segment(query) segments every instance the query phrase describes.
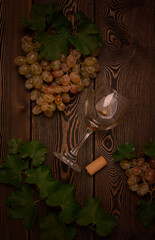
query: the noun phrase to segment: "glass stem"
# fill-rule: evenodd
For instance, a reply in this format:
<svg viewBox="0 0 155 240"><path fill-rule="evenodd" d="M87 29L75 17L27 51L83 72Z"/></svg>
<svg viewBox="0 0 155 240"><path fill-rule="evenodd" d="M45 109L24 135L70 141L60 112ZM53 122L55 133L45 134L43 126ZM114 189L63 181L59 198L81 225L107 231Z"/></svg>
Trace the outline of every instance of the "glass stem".
<svg viewBox="0 0 155 240"><path fill-rule="evenodd" d="M78 143L76 147L75 147L71 150L70 150L68 154L71 155L73 155L73 157L76 157L78 152L80 148L83 144L85 141L90 135L93 131L94 130L88 127L87 128L83 137Z"/></svg>

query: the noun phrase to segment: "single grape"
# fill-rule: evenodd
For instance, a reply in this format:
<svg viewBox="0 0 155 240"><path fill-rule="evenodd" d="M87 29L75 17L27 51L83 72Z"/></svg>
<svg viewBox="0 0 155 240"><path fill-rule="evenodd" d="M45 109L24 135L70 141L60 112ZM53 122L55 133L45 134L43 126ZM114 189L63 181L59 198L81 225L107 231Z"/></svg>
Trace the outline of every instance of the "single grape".
<svg viewBox="0 0 155 240"><path fill-rule="evenodd" d="M85 66L85 69L88 74L96 73L95 72L95 67L93 66Z"/></svg>
<svg viewBox="0 0 155 240"><path fill-rule="evenodd" d="M84 86L83 82L80 80L76 85L78 89L78 92L81 92L83 90Z"/></svg>
<svg viewBox="0 0 155 240"><path fill-rule="evenodd" d="M70 92L74 94L76 94L78 92L78 88L77 85L71 85L70 88Z"/></svg>
<svg viewBox="0 0 155 240"><path fill-rule="evenodd" d="M53 117L53 111L49 111L47 110L43 112L46 117L51 118Z"/></svg>
<svg viewBox="0 0 155 240"><path fill-rule="evenodd" d="M137 194L140 196L143 196L149 192L149 186L147 184L143 183L137 190Z"/></svg>
<svg viewBox="0 0 155 240"><path fill-rule="evenodd" d="M70 55L67 57L67 61L66 61L68 66L71 67L75 67L76 63L76 57L74 55Z"/></svg>
<svg viewBox="0 0 155 240"><path fill-rule="evenodd" d="M55 111L56 109L56 104L53 102L49 104L48 107L48 111Z"/></svg>
<svg viewBox="0 0 155 240"><path fill-rule="evenodd" d="M43 97L40 97L36 100L36 104L41 106L44 102Z"/></svg>
<svg viewBox="0 0 155 240"><path fill-rule="evenodd" d="M39 49L41 45L40 43L36 41L35 43L34 41L33 47L35 51L39 51Z"/></svg>
<svg viewBox="0 0 155 240"><path fill-rule="evenodd" d="M145 178L149 181L151 182L152 181L155 179L155 170L151 168L147 168L145 172Z"/></svg>
<svg viewBox="0 0 155 240"><path fill-rule="evenodd" d="M14 62L17 66L21 66L26 64L26 57L24 56L17 56L14 60Z"/></svg>
<svg viewBox="0 0 155 240"><path fill-rule="evenodd" d="M133 184L135 185L129 185L129 190L134 192L138 190L139 189L139 185L137 184Z"/></svg>
<svg viewBox="0 0 155 240"><path fill-rule="evenodd" d="M60 60L62 62L66 62L66 55L64 54L62 54Z"/></svg>
<svg viewBox="0 0 155 240"><path fill-rule="evenodd" d="M144 162L141 167L141 168L144 173L147 169L148 168L150 167L149 163L145 162Z"/></svg>
<svg viewBox="0 0 155 240"><path fill-rule="evenodd" d="M22 42L32 43L33 38L29 35L26 35L22 37L21 42L24 43Z"/></svg>
<svg viewBox="0 0 155 240"><path fill-rule="evenodd" d="M54 70L59 70L61 65L61 61L59 60L55 60L51 62L51 68Z"/></svg>
<svg viewBox="0 0 155 240"><path fill-rule="evenodd" d="M42 87L43 83L43 81L41 75L35 75L33 78L33 84L36 89L40 89Z"/></svg>
<svg viewBox="0 0 155 240"><path fill-rule="evenodd" d="M70 78L72 82L76 83L80 81L80 76L75 72L71 72L70 74Z"/></svg>
<svg viewBox="0 0 155 240"><path fill-rule="evenodd" d="M58 110L60 111L64 111L65 109L65 105L62 101L61 103L57 105Z"/></svg>
<svg viewBox="0 0 155 240"><path fill-rule="evenodd" d="M43 112L48 110L48 108L49 104L46 102L45 102L41 105L41 109Z"/></svg>
<svg viewBox="0 0 155 240"><path fill-rule="evenodd" d="M82 79L84 86L85 87L86 87L90 85L90 78L88 77L83 77Z"/></svg>
<svg viewBox="0 0 155 240"><path fill-rule="evenodd" d="M149 160L149 164L152 169L155 169L155 160L151 158Z"/></svg>
<svg viewBox="0 0 155 240"><path fill-rule="evenodd" d="M66 74L66 75L63 76L62 79L61 83L65 86L69 85L70 81L70 76Z"/></svg>
<svg viewBox="0 0 155 240"><path fill-rule="evenodd" d="M27 63L31 64L37 61L38 57L39 56L37 51L31 51L33 52L29 52L26 57L26 59Z"/></svg>
<svg viewBox="0 0 155 240"><path fill-rule="evenodd" d="M70 52L71 55L75 56L76 59L79 59L81 56L81 52L76 49L72 49Z"/></svg>
<svg viewBox="0 0 155 240"><path fill-rule="evenodd" d="M94 65L96 62L97 61L95 57L86 57L84 60L84 64L85 62L86 66L90 66L89 67Z"/></svg>
<svg viewBox="0 0 155 240"><path fill-rule="evenodd" d="M138 175L137 176L142 174L142 170L140 166L136 166L132 168L132 172L134 175Z"/></svg>
<svg viewBox="0 0 155 240"><path fill-rule="evenodd" d="M65 103L69 103L70 101L70 95L66 93L62 94L62 101Z"/></svg>
<svg viewBox="0 0 155 240"><path fill-rule="evenodd" d="M53 81L53 77L51 73L52 72L47 71L43 71L41 75L42 79L46 82L49 83Z"/></svg>
<svg viewBox="0 0 155 240"><path fill-rule="evenodd" d="M134 167L138 164L136 164L137 162L137 160L138 159L134 158L129 162L131 162L131 166Z"/></svg>
<svg viewBox="0 0 155 240"><path fill-rule="evenodd" d="M144 162L144 158L140 157L142 158L138 158L136 162L136 165L141 167Z"/></svg>
<svg viewBox="0 0 155 240"><path fill-rule="evenodd" d="M99 72L101 68L99 64L100 63L96 63L94 64L95 72Z"/></svg>
<svg viewBox="0 0 155 240"><path fill-rule="evenodd" d="M75 66L75 67L72 68L72 72L74 72L79 73L80 71L80 67L77 63Z"/></svg>
<svg viewBox="0 0 155 240"><path fill-rule="evenodd" d="M80 74L85 78L89 77L89 75L86 71L82 65L81 71L80 69Z"/></svg>
<svg viewBox="0 0 155 240"><path fill-rule="evenodd" d="M56 78L61 78L63 75L63 71L61 70L56 70L52 72L53 77Z"/></svg>
<svg viewBox="0 0 155 240"><path fill-rule="evenodd" d="M31 68L30 65L26 64L21 66L18 68L18 73L21 75L26 75L30 72Z"/></svg>
<svg viewBox="0 0 155 240"><path fill-rule="evenodd" d="M57 85L61 85L62 83L62 78L55 78L55 82Z"/></svg>
<svg viewBox="0 0 155 240"><path fill-rule="evenodd" d="M42 111L40 106L38 105L37 105L33 107L32 112L34 115L39 115Z"/></svg>
<svg viewBox="0 0 155 240"><path fill-rule="evenodd" d="M34 75L38 75L42 72L42 68L40 64L37 62L36 62L32 64L31 67L31 71Z"/></svg>
<svg viewBox="0 0 155 240"><path fill-rule="evenodd" d="M93 79L97 77L97 73L95 71L94 73L90 73L89 76L89 77Z"/></svg>
<svg viewBox="0 0 155 240"><path fill-rule="evenodd" d="M128 169L127 168L126 172L125 172L128 177L132 175L133 175L132 170L132 168Z"/></svg>
<svg viewBox="0 0 155 240"><path fill-rule="evenodd" d="M65 94L66 93L70 90L70 86L69 85L67 86L62 86L62 90Z"/></svg>
<svg viewBox="0 0 155 240"><path fill-rule="evenodd" d="M66 62L63 62L61 65L61 70L65 73L69 72L70 69Z"/></svg>
<svg viewBox="0 0 155 240"><path fill-rule="evenodd" d="M40 91L39 91L36 89L35 89L31 91L31 101L36 101L38 97L39 99L40 96Z"/></svg>
<svg viewBox="0 0 155 240"><path fill-rule="evenodd" d="M29 72L28 74L24 75L26 79L27 78L28 80L28 78L32 78L34 76L33 73Z"/></svg>
<svg viewBox="0 0 155 240"><path fill-rule="evenodd" d="M55 102L58 106L61 102L62 104L62 97L59 95L58 94L55 98Z"/></svg>
<svg viewBox="0 0 155 240"><path fill-rule="evenodd" d="M29 42L26 42L26 41L22 43L22 48L25 53L32 52L34 48L33 47L33 43Z"/></svg>
<svg viewBox="0 0 155 240"><path fill-rule="evenodd" d="M62 93L62 87L58 85L53 87L54 93Z"/></svg>
<svg viewBox="0 0 155 240"><path fill-rule="evenodd" d="M44 59L42 60L41 60L40 64L43 70L48 71L52 70L51 69L51 64L49 63L50 62Z"/></svg>
<svg viewBox="0 0 155 240"><path fill-rule="evenodd" d="M51 94L44 94L43 97L44 102L46 102L50 103L54 101L55 99L55 97Z"/></svg>
<svg viewBox="0 0 155 240"><path fill-rule="evenodd" d="M45 93L54 94L54 90L52 86L43 86L42 91Z"/></svg>
<svg viewBox="0 0 155 240"><path fill-rule="evenodd" d="M129 161L125 160L121 160L120 163L120 167L125 170L129 169L131 167L131 163Z"/></svg>
<svg viewBox="0 0 155 240"><path fill-rule="evenodd" d="M129 177L127 181L128 185L133 185L137 184L139 180L137 176L133 175L129 176Z"/></svg>
<svg viewBox="0 0 155 240"><path fill-rule="evenodd" d="M30 78L26 80L25 83L25 88L29 90L33 88L34 87L33 82L33 78Z"/></svg>

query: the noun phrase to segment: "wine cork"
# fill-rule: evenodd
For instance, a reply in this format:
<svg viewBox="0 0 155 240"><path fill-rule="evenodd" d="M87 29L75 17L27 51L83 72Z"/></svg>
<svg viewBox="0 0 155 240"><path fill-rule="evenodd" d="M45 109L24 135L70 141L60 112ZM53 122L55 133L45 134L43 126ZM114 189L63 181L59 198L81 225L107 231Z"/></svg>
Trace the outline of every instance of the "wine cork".
<svg viewBox="0 0 155 240"><path fill-rule="evenodd" d="M91 163L85 167L87 171L90 175L93 175L94 174L105 166L107 165L107 163L103 156L101 156L95 160Z"/></svg>

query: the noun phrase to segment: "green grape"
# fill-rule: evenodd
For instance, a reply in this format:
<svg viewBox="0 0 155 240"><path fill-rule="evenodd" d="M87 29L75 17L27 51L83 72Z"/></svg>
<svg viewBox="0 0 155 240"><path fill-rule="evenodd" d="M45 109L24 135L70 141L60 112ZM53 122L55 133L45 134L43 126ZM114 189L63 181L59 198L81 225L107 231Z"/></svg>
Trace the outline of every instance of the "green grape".
<svg viewBox="0 0 155 240"><path fill-rule="evenodd" d="M41 109L43 112L48 110L48 108L49 104L46 102L45 102L41 105Z"/></svg>
<svg viewBox="0 0 155 240"><path fill-rule="evenodd" d="M68 66L71 67L75 67L76 63L76 57L74 55L70 55L68 56L66 61Z"/></svg>
<svg viewBox="0 0 155 240"><path fill-rule="evenodd" d="M70 95L66 93L62 94L62 101L65 103L69 103L70 101Z"/></svg>
<svg viewBox="0 0 155 240"><path fill-rule="evenodd" d="M89 67L94 65L96 62L97 61L95 57L87 57L84 59L84 63L87 64L85 65Z"/></svg>
<svg viewBox="0 0 155 240"><path fill-rule="evenodd" d="M35 89L31 91L31 101L36 101L38 97L39 99L40 96L40 91L39 91L36 89Z"/></svg>
<svg viewBox="0 0 155 240"><path fill-rule="evenodd" d="M31 68L30 65L25 64L25 65L20 66L18 69L18 73L21 75L26 75L30 72Z"/></svg>
<svg viewBox="0 0 155 240"><path fill-rule="evenodd" d="M65 105L62 101L61 103L57 105L58 110L60 111L64 111L65 109Z"/></svg>
<svg viewBox="0 0 155 240"><path fill-rule="evenodd" d="M42 87L43 83L43 81L41 75L35 75L33 78L33 84L35 88L40 89Z"/></svg>
<svg viewBox="0 0 155 240"><path fill-rule="evenodd" d="M54 94L54 90L52 86L43 86L42 91L45 93Z"/></svg>
<svg viewBox="0 0 155 240"><path fill-rule="evenodd" d="M149 192L149 186L145 183L144 183L137 189L137 193L139 196L143 196Z"/></svg>
<svg viewBox="0 0 155 240"><path fill-rule="evenodd" d="M126 160L122 160L121 162L120 160L120 167L125 170L129 169L131 167L131 163L130 162Z"/></svg>
<svg viewBox="0 0 155 240"><path fill-rule="evenodd" d="M51 73L52 72L47 71L43 71L41 75L42 79L46 82L49 83L53 81L53 77Z"/></svg>
<svg viewBox="0 0 155 240"><path fill-rule="evenodd" d="M61 61L59 60L55 60L51 62L51 68L54 70L59 70L61 65Z"/></svg>
<svg viewBox="0 0 155 240"><path fill-rule="evenodd" d="M24 75L26 79L27 78L32 78L34 76L30 71L28 74Z"/></svg>
<svg viewBox="0 0 155 240"><path fill-rule="evenodd" d="M55 102L58 106L61 102L62 104L62 97L59 95L58 94L55 98Z"/></svg>
<svg viewBox="0 0 155 240"><path fill-rule="evenodd" d="M133 175L131 175L128 179L127 183L128 181L128 185L133 185L137 184L139 180L137 176Z"/></svg>
<svg viewBox="0 0 155 240"><path fill-rule="evenodd" d="M33 88L34 87L33 82L33 78L30 78L26 80L25 83L25 88L29 90Z"/></svg>
<svg viewBox="0 0 155 240"><path fill-rule="evenodd" d="M52 72L53 77L56 78L61 78L63 75L63 71L61 70L56 70Z"/></svg>
<svg viewBox="0 0 155 240"><path fill-rule="evenodd" d="M41 60L40 64L43 70L48 71L52 70L51 69L51 64L49 63L50 62L44 59L42 60Z"/></svg>
<svg viewBox="0 0 155 240"><path fill-rule="evenodd" d="M88 74L96 73L95 72L95 67L93 66L85 66L85 69Z"/></svg>
<svg viewBox="0 0 155 240"><path fill-rule="evenodd" d="M69 72L70 68L70 66L69 68L66 62L62 62L64 63L61 63L61 70L65 73Z"/></svg>
<svg viewBox="0 0 155 240"><path fill-rule="evenodd" d="M43 100L46 102L50 103L54 101L55 99L55 97L51 94L44 94L43 96Z"/></svg>
<svg viewBox="0 0 155 240"><path fill-rule="evenodd" d="M133 191L134 192L138 190L139 189L139 185L137 184L133 184L135 185L129 185L129 190Z"/></svg>
<svg viewBox="0 0 155 240"><path fill-rule="evenodd" d="M62 91L62 87L58 85L53 87L54 93L61 93Z"/></svg>
<svg viewBox="0 0 155 240"><path fill-rule="evenodd" d="M70 74L70 78L72 82L76 83L80 81L81 80L79 75L75 72L71 72Z"/></svg>
<svg viewBox="0 0 155 240"><path fill-rule="evenodd" d="M38 75L41 74L42 70L42 69L41 65L37 62L36 62L32 64L31 67L31 71L34 75Z"/></svg>
<svg viewBox="0 0 155 240"><path fill-rule="evenodd" d="M39 115L42 111L40 106L38 105L37 105L33 107L32 112L34 115Z"/></svg>
<svg viewBox="0 0 155 240"><path fill-rule="evenodd" d="M33 47L33 43L29 42L26 42L26 41L22 43L22 48L25 53L32 52L34 48Z"/></svg>
<svg viewBox="0 0 155 240"><path fill-rule="evenodd" d="M132 175L133 173L132 172L132 168L128 169L127 168L126 172L125 172L128 177Z"/></svg>
<svg viewBox="0 0 155 240"><path fill-rule="evenodd" d="M27 63L31 64L37 61L38 57L38 52L36 51L31 51L33 52L29 52L26 57Z"/></svg>
<svg viewBox="0 0 155 240"><path fill-rule="evenodd" d="M33 38L29 35L26 35L22 37L21 42L24 43L22 42L32 43Z"/></svg>
<svg viewBox="0 0 155 240"><path fill-rule="evenodd" d="M44 102L43 97L40 97L36 100L36 104L41 106Z"/></svg>
<svg viewBox="0 0 155 240"><path fill-rule="evenodd" d="M17 56L14 60L14 62L17 66L21 66L26 64L26 57L24 56Z"/></svg>
<svg viewBox="0 0 155 240"><path fill-rule="evenodd" d="M61 83L65 86L69 85L70 81L70 76L66 74L67 75L63 75Z"/></svg>
<svg viewBox="0 0 155 240"><path fill-rule="evenodd" d="M97 77L97 73L95 71L94 73L90 73L89 76L89 77L94 79L95 78Z"/></svg>
<svg viewBox="0 0 155 240"><path fill-rule="evenodd" d="M49 111L47 110L43 112L46 117L51 118L53 117L53 111Z"/></svg>
<svg viewBox="0 0 155 240"><path fill-rule="evenodd" d="M48 111L55 111L56 109L56 104L53 102L49 104L48 107Z"/></svg>

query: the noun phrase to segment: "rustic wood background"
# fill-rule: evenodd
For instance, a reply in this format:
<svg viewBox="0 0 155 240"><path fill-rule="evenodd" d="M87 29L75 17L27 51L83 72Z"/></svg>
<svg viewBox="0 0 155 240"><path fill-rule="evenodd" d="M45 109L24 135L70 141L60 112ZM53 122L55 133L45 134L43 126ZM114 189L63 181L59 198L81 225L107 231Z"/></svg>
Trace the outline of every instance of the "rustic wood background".
<svg viewBox="0 0 155 240"><path fill-rule="evenodd" d="M24 29L19 21L19 17L28 17L30 12L32 3L47 3L47 0L0 0L1 30L0 74L1 78L0 99L1 108L0 113L1 118L0 131L1 163L4 155L7 153L7 141L11 138L23 138L23 140L37 139L44 143L48 149L48 155L47 162L52 168L53 176L67 183L69 182L74 183L75 187L76 200L82 204L91 196L95 196L100 199L104 208L118 219L118 226L109 236L103 239L112 240L150 240L155 239L155 231L153 226L149 230L142 225L135 216L136 204L139 198L128 190L125 173L120 169L119 165L114 163L111 154L119 144L128 141L132 142L136 146L138 150L152 138L155 136L153 116L155 103L154 99L155 85L154 79L155 73L154 61L155 51L154 47L155 31L155 0L59 0L58 1L64 9L64 13L69 16L73 12L81 10L99 26L100 31L104 44L99 59L101 66L101 70L95 82L76 97L68 107L64 114L57 112L52 120L41 116L33 117L31 113L30 93L25 90L23 79L18 75L16 67L13 62L15 57L22 54L20 39L24 34ZM66 150L76 144L83 134L85 130L84 107L84 103L92 88L103 82L109 84L120 92L127 96L131 101L129 112L119 126L111 131L105 132L97 132L88 139L86 143L82 146L78 155L78 162L82 169L82 174L76 173L59 161L54 158L53 151L61 151ZM13 189L12 187L0 184L0 240L39 240L39 231L37 227L32 231L28 232L24 231L20 221L16 220L12 220L6 217L7 208L5 205L6 198ZM87 164L91 162L102 154L107 160L108 166L93 177L88 176L84 168ZM79 228L76 240L97 240L101 239L89 230L83 228ZM39 210L38 218L46 214L48 210L43 204L38 206Z"/></svg>

